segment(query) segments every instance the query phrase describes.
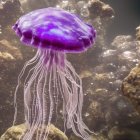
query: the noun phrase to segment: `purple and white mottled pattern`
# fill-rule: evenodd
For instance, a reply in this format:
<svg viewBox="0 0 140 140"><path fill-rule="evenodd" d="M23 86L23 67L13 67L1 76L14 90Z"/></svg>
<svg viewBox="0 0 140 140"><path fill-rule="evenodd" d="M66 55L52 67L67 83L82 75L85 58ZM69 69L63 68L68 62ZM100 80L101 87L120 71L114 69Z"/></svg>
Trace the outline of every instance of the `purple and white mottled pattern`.
<svg viewBox="0 0 140 140"><path fill-rule="evenodd" d="M80 52L85 50L91 46L94 42L96 34L96 32L91 25L86 24L75 15L61 9L55 8L50 8L52 7L48 8L36 10L25 15L20 18L13 27L13 28L17 34L21 39L22 42L27 44L30 46L34 46L49 49L60 51L69 52Z"/></svg>

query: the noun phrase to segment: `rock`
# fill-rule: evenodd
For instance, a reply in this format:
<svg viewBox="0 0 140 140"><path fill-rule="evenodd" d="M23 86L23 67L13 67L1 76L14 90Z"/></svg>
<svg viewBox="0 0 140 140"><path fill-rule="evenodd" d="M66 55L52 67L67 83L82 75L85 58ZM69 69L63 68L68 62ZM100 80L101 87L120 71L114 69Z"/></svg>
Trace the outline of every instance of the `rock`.
<svg viewBox="0 0 140 140"><path fill-rule="evenodd" d="M129 74L123 81L122 87L123 95L127 97L132 103L135 107L138 112L140 113L140 65L137 66L131 70L131 72Z"/></svg>
<svg viewBox="0 0 140 140"><path fill-rule="evenodd" d="M100 54L105 47L106 45L106 30L108 26L112 20L114 16L114 10L107 4L99 0L90 0L87 2L83 0L79 0L81 1L77 1L77 3L73 4L73 8L74 6L76 10L76 14L78 13L80 17L84 19L85 21L86 22L93 25L97 32L97 37L94 45L84 53L78 54L76 54L77 55L77 59L74 58L75 54L74 55L69 55L69 57L68 57L72 63L73 63L75 68L79 70L79 73L81 73L80 69L81 70L85 70L85 68L90 70L92 64L92 67L97 66L99 63L99 59L98 59ZM84 10L84 14L83 12ZM89 17L88 15L89 13Z"/></svg>
<svg viewBox="0 0 140 140"><path fill-rule="evenodd" d="M106 4L103 2L99 0L90 0L89 3L89 10L91 14L90 14L92 19L93 18L94 18L99 16L103 18L109 19L114 17L115 12L114 11L112 7L107 4Z"/></svg>
<svg viewBox="0 0 140 140"><path fill-rule="evenodd" d="M5 27L12 23L14 22L12 21L16 21L16 19L21 13L22 12L20 6L21 6L19 0L3 0L5 1L1 1L0 4L0 20L1 18L0 23L1 26L2 24L2 27Z"/></svg>
<svg viewBox="0 0 140 140"><path fill-rule="evenodd" d="M99 101L93 100L89 106L87 110L87 111L86 115L85 113L86 121L89 127L90 126L94 131L98 131L101 130L104 124L105 124L103 120L104 120L104 113L102 109L102 105ZM100 124L101 124L103 125L99 125Z"/></svg>
<svg viewBox="0 0 140 140"><path fill-rule="evenodd" d="M22 14L21 6L19 0L1 0L0 3L0 40L5 39L7 39L9 36L10 40L13 35L11 32L12 32L11 28L12 26L15 22L18 17Z"/></svg>
<svg viewBox="0 0 140 140"><path fill-rule="evenodd" d="M105 136L101 134L96 134L98 135L91 135L90 140L108 140L106 136L105 138ZM82 140L74 135L70 135L72 136L68 139L71 140Z"/></svg>
<svg viewBox="0 0 140 140"><path fill-rule="evenodd" d="M139 25L136 29L136 38L139 42L140 40L140 27Z"/></svg>
<svg viewBox="0 0 140 140"><path fill-rule="evenodd" d="M119 48L123 45L124 45L125 42L129 42L133 41L133 39L131 35L118 35L120 36L116 36L112 42L111 45L115 47ZM124 47L124 49L125 49L125 48Z"/></svg>
<svg viewBox="0 0 140 140"><path fill-rule="evenodd" d="M13 92L14 92L18 75L18 68L20 68L18 65L22 62L23 58L23 57L20 50L9 42L10 41L5 40L1 40L0 43L0 90L0 113L1 111L0 120L0 135L4 130L4 129L8 127L9 124L10 126L10 120L14 119L13 118ZM12 114L12 115L7 115L7 112Z"/></svg>
<svg viewBox="0 0 140 140"><path fill-rule="evenodd" d="M27 13L34 10L48 7L55 7L57 3L57 1L55 0L38 0L40 1L36 0L20 0L21 5L22 9L24 12L25 13Z"/></svg>
<svg viewBox="0 0 140 140"><path fill-rule="evenodd" d="M116 36L113 40L111 44L112 48L116 49L120 52L126 51L134 49L137 49L138 44L137 43L134 38L130 35L120 35Z"/></svg>
<svg viewBox="0 0 140 140"><path fill-rule="evenodd" d="M131 68L135 66L140 58L139 51L138 39L136 40L130 35L119 35L115 37L111 44L106 44L107 40L106 39L107 28L112 20L114 16L114 10L107 4L99 0L75 0L75 2L68 1L61 0L63 1L56 2L56 0L29 0L27 1L23 0L19 0L26 2L24 6L28 10L24 12L32 11L33 9L47 7L51 5L54 6L64 4L68 2L70 3L70 7L66 7L72 10L74 9L79 16L87 22L93 25L97 31L97 35L96 44L84 53L76 54L68 54L68 58L76 70L80 75L82 79L83 83L84 96L83 115L84 122L93 130L100 132L105 132L105 138L100 133L97 137L93 135L93 140L108 140L114 137L106 138L107 133L113 127L117 125L120 127L130 127L134 124L138 124L139 116L137 112L134 109L130 102L121 94L121 90L120 86L122 81L128 74ZM0 58L3 62L0 63L0 69L1 67L0 76L0 96L1 94L0 103L0 112L3 112L0 116L0 134L10 125L13 118L14 109L13 108L13 95L17 82L17 78L20 71L25 61L29 60L35 52L29 47L24 46L20 47L19 39L12 34L11 25L15 18L10 19L6 22L9 13L9 17L17 17L20 13L17 8L17 14L13 11L3 8L2 6L4 14L0 14L2 20L0 21L2 24L2 33L3 31L7 34L3 35L4 40L5 38L9 40L8 44L4 41L0 42L0 47L6 48L4 51L0 49ZM20 90L18 96L18 101L20 105L18 110L19 112L19 118L18 122L24 121L23 110L23 94ZM61 129L63 126L63 119L62 115L59 115L59 120L58 124ZM80 140L73 134L69 134L71 140ZM24 59L21 64L22 56L19 49L21 49ZM21 8L16 3L13 7L17 5L18 8ZM11 44L16 44L14 45L18 47L14 47ZM12 115L7 115L7 112L11 114ZM79 6L79 8L75 8L75 6ZM3 29L6 25L5 31ZM10 41L9 47L7 47ZM137 31L140 29L138 27ZM6 13L8 10L8 14ZM16 48L15 50L12 48Z"/></svg>
<svg viewBox="0 0 140 140"><path fill-rule="evenodd" d="M10 70L14 69L17 61L21 61L23 58L23 57L19 49L12 45L9 41L5 40L1 40L0 43L0 63L1 73L4 69L5 72L7 70L8 72L10 67Z"/></svg>
<svg viewBox="0 0 140 140"><path fill-rule="evenodd" d="M5 40L1 40L0 43L0 63L1 73L0 71L1 77L3 76L2 72L4 71L11 72L11 70L14 70L16 66L17 62L18 61L22 61L23 59L23 57L20 50L18 50L20 49L12 45L9 41Z"/></svg>
<svg viewBox="0 0 140 140"><path fill-rule="evenodd" d="M110 140L139 140L140 136L140 133L137 131L132 130L134 129L128 128L119 128L115 126L116 127L114 127L109 131L108 136Z"/></svg>
<svg viewBox="0 0 140 140"><path fill-rule="evenodd" d="M101 134L97 135L95 136L94 134L91 138L91 140L108 140L108 138Z"/></svg>
<svg viewBox="0 0 140 140"><path fill-rule="evenodd" d="M100 55L100 62L103 63L103 62L107 64L108 63L113 63L116 67L116 71L118 71L118 72L117 76L121 76L122 77L119 77L123 79L121 73L123 73L125 66L126 68L127 69L124 71L128 71L135 66L138 62L140 57L139 56L139 46L138 41L135 40L132 36L128 35L118 35L120 36L116 36L112 42L110 48L106 48L104 52Z"/></svg>
<svg viewBox="0 0 140 140"><path fill-rule="evenodd" d="M0 140L18 140L24 135L26 131L26 127L25 124L20 124L22 125L13 126L8 129L1 137ZM49 127L49 131L48 140L68 140L67 136L61 131L53 125L51 124Z"/></svg>
<svg viewBox="0 0 140 140"><path fill-rule="evenodd" d="M22 9L24 12L25 13L27 13L34 10L43 8L48 7L48 1L46 0L38 0L40 1L36 0L20 0Z"/></svg>
<svg viewBox="0 0 140 140"><path fill-rule="evenodd" d="M4 59L8 61L13 61L14 59L14 61L18 60L22 60L23 58L21 53L19 49L13 46L12 46L10 42L6 40L1 40L0 43L0 58L4 60Z"/></svg>
<svg viewBox="0 0 140 140"><path fill-rule="evenodd" d="M121 87L122 81L116 78L112 72L110 73L100 73L99 71L100 68L99 68L95 70L99 72L99 73L93 74L92 75L87 73L84 74L86 75L82 75L83 81L83 86L85 95L84 100L84 106L83 108L84 112L84 116L86 124L93 130L98 132L103 131L108 131L112 126L116 125L123 126L127 126L133 124L137 124L139 121L139 117L138 113L134 110L133 106L129 103L127 99L124 98L121 94ZM103 70L106 71L106 69Z"/></svg>

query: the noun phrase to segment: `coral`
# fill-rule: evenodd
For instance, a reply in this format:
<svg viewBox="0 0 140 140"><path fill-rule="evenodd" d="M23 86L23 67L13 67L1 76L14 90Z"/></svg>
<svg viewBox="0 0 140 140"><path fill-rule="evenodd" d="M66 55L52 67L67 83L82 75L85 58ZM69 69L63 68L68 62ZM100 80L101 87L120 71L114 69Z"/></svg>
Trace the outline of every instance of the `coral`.
<svg viewBox="0 0 140 140"><path fill-rule="evenodd" d="M127 77L123 80L122 89L123 93L134 105L137 111L140 113L140 65L137 66L131 70L131 71Z"/></svg>
<svg viewBox="0 0 140 140"><path fill-rule="evenodd" d="M122 80L126 77L131 69L135 66L136 66L139 60L139 45L138 43L132 36L128 35L120 35L116 37L115 37L110 46L105 46L101 53L99 53L98 59L98 63L93 69L89 69L88 72L84 69L81 73L81 75L83 79L83 84L85 95L85 100L88 102L85 102L84 107L84 113L85 119L88 125L94 130L101 133L107 132L108 133L111 128L115 126L124 127L131 126L129 125L134 125L134 128L138 123L139 125L139 119L140 117L131 104L123 95L122 97L121 88Z"/></svg>
<svg viewBox="0 0 140 140"><path fill-rule="evenodd" d="M109 5L99 0L90 0L89 3L89 10L91 14L90 13L91 18L95 18L99 16L99 17L109 19L109 18L113 18L115 13L112 7Z"/></svg>
<svg viewBox="0 0 140 140"><path fill-rule="evenodd" d="M115 13L112 7L107 4L103 1L95 0L74 0L70 1L66 0L62 0L58 3L54 0L48 0L45 6L44 0L39 0L41 1L33 0L35 2L30 4L29 0L26 4L25 4L29 11L39 7L56 6L61 7L77 14L88 23L93 24L97 31L97 38L95 46L83 54L79 54L75 57L74 55L69 55L68 59L73 63L75 68L79 72L83 82L84 95L84 110L83 108L84 121L89 125L92 130L96 130L100 133L98 140L103 136L107 137L106 140L118 138L123 139L123 135L119 134L116 135L120 129L125 133L123 134L128 134L126 128L132 128L129 132L131 131L131 134L129 138L133 135L134 136L137 132L136 130L139 129L140 117L135 108L138 110L137 97L134 95L138 96L138 92L132 92L131 89L137 91L138 87L138 82L134 84L133 80L135 81L134 77L131 77L132 81L128 86L128 81L124 80L123 85L125 84L125 87L122 88L124 92L121 91L122 80L128 75L132 68L139 70L139 66L135 67L139 61L140 57L140 48L139 50L140 42L140 28L137 26L136 33L136 39L131 35L118 35L113 39L111 44L107 42L106 37L110 23L114 20ZM11 105L13 101L13 93L16 83L12 84L17 78L18 74L16 74L19 68L19 65L17 65L14 70L16 70L14 74L12 72L13 67L8 67L9 72L6 72L2 66L2 74L5 80L0 79L0 87L2 87L2 81L5 88L1 88L1 102L0 111L3 113L0 117L0 132L2 132L5 128L9 126L13 118L7 115L7 111L12 114L13 112ZM25 46L22 51L24 58L24 62L34 53L29 49L25 49ZM5 31L9 38L8 39L10 43L15 41L15 45L19 47L21 44L16 40L14 35L9 35L9 31L5 30ZM78 140L72 134L68 131L70 140ZM58 120L62 120L62 113L60 116L58 113ZM20 107L20 115L22 119L23 112ZM63 127L61 121L58 121L59 127ZM20 60L16 60L16 63L21 63L20 68L22 64ZM10 65L11 63L4 61L6 65ZM20 91L20 99L22 99L22 94ZM135 75L137 78L137 73L139 73L135 71ZM92 139L97 139L94 135ZM15 57L14 55L9 52L13 57ZM35 3L35 7L31 6ZM124 138L128 140L128 136ZM10 80L12 82L9 84ZM133 136L132 138L135 140Z"/></svg>
<svg viewBox="0 0 140 140"><path fill-rule="evenodd" d="M19 140L26 131L26 129L25 124L21 124L21 125L14 126L9 128L0 138L0 140L14 140L12 139L16 140ZM49 127L49 131L48 140L68 140L68 139L65 134L53 125L51 124Z"/></svg>
<svg viewBox="0 0 140 140"><path fill-rule="evenodd" d="M0 43L0 54L1 62L3 58L3 62L4 60L11 61L22 60L23 58L21 53L19 49L11 45L11 43L6 40L1 40Z"/></svg>
<svg viewBox="0 0 140 140"><path fill-rule="evenodd" d="M125 139L129 140L127 139L132 140L139 140L140 134L138 131L134 131L134 130L130 128L126 128L122 129L117 127L116 125L115 127L114 127L109 131L108 136L110 140L123 140Z"/></svg>

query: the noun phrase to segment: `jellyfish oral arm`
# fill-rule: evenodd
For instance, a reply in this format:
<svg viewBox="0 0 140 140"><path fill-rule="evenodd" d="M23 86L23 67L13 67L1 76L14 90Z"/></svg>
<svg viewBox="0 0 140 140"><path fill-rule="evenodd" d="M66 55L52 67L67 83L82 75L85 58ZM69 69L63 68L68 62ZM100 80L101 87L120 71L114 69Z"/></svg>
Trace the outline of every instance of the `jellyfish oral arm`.
<svg viewBox="0 0 140 140"><path fill-rule="evenodd" d="M45 140L49 133L49 129L44 126L49 126L52 122L53 116L57 114L58 104L58 98L60 95L63 100L63 109L64 125L64 129L72 129L75 134L85 140L89 139L89 133L91 132L88 128L84 123L82 119L83 92L82 87L82 81L71 64L66 58L65 53L56 51L38 49L38 50L35 56L25 64L18 79L18 85L16 89L15 98L22 78L24 74L28 71L28 73L24 81L23 89L24 93L24 101L25 121L28 128L27 133L23 136L23 140L31 140L37 132L36 136L38 140ZM15 101L15 108L16 106L16 99Z"/></svg>

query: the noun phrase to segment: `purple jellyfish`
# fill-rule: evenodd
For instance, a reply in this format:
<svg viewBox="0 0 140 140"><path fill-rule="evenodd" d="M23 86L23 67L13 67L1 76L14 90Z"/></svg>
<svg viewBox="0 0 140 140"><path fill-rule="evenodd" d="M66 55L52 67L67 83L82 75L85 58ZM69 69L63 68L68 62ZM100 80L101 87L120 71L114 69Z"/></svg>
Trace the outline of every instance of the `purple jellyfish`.
<svg viewBox="0 0 140 140"><path fill-rule="evenodd" d="M28 70L28 74L27 74L23 84L24 100L24 105L25 123L27 126L27 131L21 140L32 140L35 134L37 140L46 140L50 130L45 127L49 126L52 121L52 117L56 115L58 103L58 97L62 96L63 102L63 107L64 129L70 129L78 136L85 140L88 139L91 131L88 128L84 123L82 119L83 92L82 87L82 82L80 78L71 64L66 58L66 53L79 53L84 51L88 49L93 44L95 40L96 32L92 26L85 23L73 14L70 13L61 9L55 8L48 8L36 10L25 15L20 18L13 27L16 33L20 38L21 42L25 43L27 45L32 46L37 48L37 52L35 56L30 60L26 62L18 78L18 84L15 93L15 115L14 122L16 121L17 111L16 95L20 85L21 79L26 71Z"/></svg>

